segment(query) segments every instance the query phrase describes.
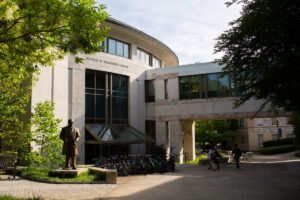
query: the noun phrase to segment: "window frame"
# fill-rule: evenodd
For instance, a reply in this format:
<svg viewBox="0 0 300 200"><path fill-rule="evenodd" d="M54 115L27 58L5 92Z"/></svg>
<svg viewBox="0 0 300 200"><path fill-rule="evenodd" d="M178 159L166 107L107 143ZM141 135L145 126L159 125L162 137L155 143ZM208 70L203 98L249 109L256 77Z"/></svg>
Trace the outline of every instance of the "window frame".
<svg viewBox="0 0 300 200"><path fill-rule="evenodd" d="M217 81L220 73L221 72L213 72L215 73L197 74L193 75L179 76L178 79L179 100L185 100L202 99L217 98L221 98L232 97L231 79L231 78L230 74L226 75L228 76L228 83L229 91L226 96L219 96L219 88L219 84L217 84L217 93L218 95L213 97L208 97L208 80L207 75L214 74L218 75L217 76ZM199 76L199 97L193 98L181 98L180 87L180 79L184 77L189 77L192 76ZM204 87L202 87L202 82L204 83ZM189 88L190 86L190 81L189 83ZM189 90L190 92L190 87Z"/></svg>
<svg viewBox="0 0 300 200"><path fill-rule="evenodd" d="M86 117L87 114L85 109L85 119L86 123L112 124L129 124L129 89L130 91L129 77L125 75L108 72L91 69L86 69L85 74L90 72L94 73L94 88L86 87L85 85L85 108L87 105L86 99L88 95L93 95L94 101L93 110L93 117ZM112 80L113 76L118 76L118 84L119 84L118 88L121 88L122 82L122 78L126 79L126 91L121 90L118 92L123 94L119 95L114 95L113 85ZM97 93L97 74L103 74L105 78L104 93ZM102 108L104 113L104 118L97 118L97 111L98 109L97 104L97 100L100 96L104 97L104 108ZM119 108L119 118L114 118L113 113L114 115L113 102L114 99L119 99L120 103L117 105ZM125 98L127 102L127 107L122 109L122 102ZM124 119L123 116L127 116ZM125 112L125 115L122 113ZM118 121L118 123L114 122Z"/></svg>
<svg viewBox="0 0 300 200"><path fill-rule="evenodd" d="M145 88L145 102L148 103L155 102L155 80L153 79L151 80L145 80L145 84L144 82ZM153 99L150 99L149 96L149 84L152 82L153 83L154 93Z"/></svg>
<svg viewBox="0 0 300 200"><path fill-rule="evenodd" d="M119 56L124 58L131 59L131 47L130 43L122 41L123 40L116 39L112 37L109 37L105 38L105 39L103 43L104 47L104 52L109 54ZM115 40L115 45L116 53L114 54L109 52L109 40ZM119 55L117 54L118 50L118 43L122 43L123 48L122 49L123 55ZM125 52L125 46L124 44L128 45L128 57L124 56ZM107 46L104 45L106 44Z"/></svg>

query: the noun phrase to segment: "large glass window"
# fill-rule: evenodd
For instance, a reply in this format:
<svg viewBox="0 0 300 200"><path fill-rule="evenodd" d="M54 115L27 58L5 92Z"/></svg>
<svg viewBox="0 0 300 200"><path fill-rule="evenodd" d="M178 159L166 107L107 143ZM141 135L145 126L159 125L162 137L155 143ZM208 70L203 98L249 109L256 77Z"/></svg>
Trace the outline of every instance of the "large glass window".
<svg viewBox="0 0 300 200"><path fill-rule="evenodd" d="M161 66L161 64L159 63L161 63L159 59L153 56L152 57L152 66L155 68L160 68Z"/></svg>
<svg viewBox="0 0 300 200"><path fill-rule="evenodd" d="M161 61L157 58L151 54L141 49L137 49L137 56L138 60L139 60L143 63L147 65L151 66L155 68L160 68L161 66Z"/></svg>
<svg viewBox="0 0 300 200"><path fill-rule="evenodd" d="M152 80L146 80L145 83L145 101L148 102L154 102L155 100L155 92L154 81Z"/></svg>
<svg viewBox="0 0 300 200"><path fill-rule="evenodd" d="M116 40L110 39L108 41L108 53L115 54L116 54Z"/></svg>
<svg viewBox="0 0 300 200"><path fill-rule="evenodd" d="M207 74L188 76L179 77L179 81L180 99L206 98L221 97L223 97L232 96L231 91L230 83L230 79L228 75L222 76L218 73L215 73L211 74Z"/></svg>
<svg viewBox="0 0 300 200"><path fill-rule="evenodd" d="M121 75L91 70L86 70L86 100L85 107L86 111L85 115L86 119L86 123L114 124L128 124L128 77ZM112 82L112 84L109 83Z"/></svg>
<svg viewBox="0 0 300 200"><path fill-rule="evenodd" d="M200 92L199 79L199 75L194 75L196 76L189 76L181 77L179 78L180 90L180 99L198 98L200 97Z"/></svg>
<svg viewBox="0 0 300 200"><path fill-rule="evenodd" d="M137 50L137 54L138 60L139 60L143 63L147 65L150 65L150 54L147 52L143 50L139 49Z"/></svg>
<svg viewBox="0 0 300 200"><path fill-rule="evenodd" d="M125 43L121 41L110 38L104 40L104 50L107 54L108 53L124 57L128 58L130 57L129 52L129 44Z"/></svg>
<svg viewBox="0 0 300 200"><path fill-rule="evenodd" d="M216 74L208 74L207 77L207 96L210 97L217 97L218 95L218 75Z"/></svg>

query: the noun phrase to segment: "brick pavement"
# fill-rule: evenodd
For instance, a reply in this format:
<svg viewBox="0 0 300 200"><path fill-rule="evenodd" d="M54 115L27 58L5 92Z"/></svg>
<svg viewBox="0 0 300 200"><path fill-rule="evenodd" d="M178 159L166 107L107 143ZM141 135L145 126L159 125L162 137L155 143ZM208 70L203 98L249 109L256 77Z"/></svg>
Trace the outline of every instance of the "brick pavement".
<svg viewBox="0 0 300 200"><path fill-rule="evenodd" d="M0 186L0 195L10 195L16 197L29 198L36 197L40 197L46 200L51 199L56 199L58 200L63 199L65 200L70 199L74 200L81 199L79 200L86 199L99 199L108 192L113 189L117 185L107 184L54 184L42 183L30 181L17 177L16 180L10 179L9 180L7 176L1 175Z"/></svg>

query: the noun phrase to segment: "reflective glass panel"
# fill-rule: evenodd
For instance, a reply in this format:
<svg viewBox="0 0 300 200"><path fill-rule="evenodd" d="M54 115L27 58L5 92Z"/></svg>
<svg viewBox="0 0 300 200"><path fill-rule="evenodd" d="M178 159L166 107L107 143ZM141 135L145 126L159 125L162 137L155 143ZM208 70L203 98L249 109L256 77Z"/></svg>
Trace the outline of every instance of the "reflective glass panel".
<svg viewBox="0 0 300 200"><path fill-rule="evenodd" d="M207 75L201 75L201 85L200 83L201 87L201 97L204 98L206 97L206 83Z"/></svg>
<svg viewBox="0 0 300 200"><path fill-rule="evenodd" d="M217 97L218 95L218 75L216 74L208 74L207 77L207 93L208 97Z"/></svg>
<svg viewBox="0 0 300 200"><path fill-rule="evenodd" d="M190 89L189 77L187 76L185 77L180 77L179 79L180 95L180 99L185 99L189 98L189 87Z"/></svg>
<svg viewBox="0 0 300 200"><path fill-rule="evenodd" d="M123 47L123 43L118 41L117 42L117 55L122 56L123 56L123 51L124 51Z"/></svg>
<svg viewBox="0 0 300 200"><path fill-rule="evenodd" d="M128 99L126 98L121 98L121 117L119 118L123 119L127 119L128 117Z"/></svg>
<svg viewBox="0 0 300 200"><path fill-rule="evenodd" d="M96 88L99 89L105 89L105 72L97 72L96 75Z"/></svg>
<svg viewBox="0 0 300 200"><path fill-rule="evenodd" d="M95 72L90 70L86 70L85 83L85 87L90 88L95 88Z"/></svg>
<svg viewBox="0 0 300 200"><path fill-rule="evenodd" d="M116 41L112 39L109 39L109 53L114 54L116 54Z"/></svg>
<svg viewBox="0 0 300 200"><path fill-rule="evenodd" d="M88 118L94 118L95 116L95 97L94 95L86 94L85 97L85 117Z"/></svg>
<svg viewBox="0 0 300 200"><path fill-rule="evenodd" d="M219 76L221 75L219 73L218 77L219 75L218 80L218 96L224 97L229 96L229 91L230 93L229 86L228 75L226 75L223 77Z"/></svg>
<svg viewBox="0 0 300 200"><path fill-rule="evenodd" d="M97 95L96 98L96 118L105 118L105 96L101 96Z"/></svg>
<svg viewBox="0 0 300 200"><path fill-rule="evenodd" d="M200 96L200 92L199 79L199 75L195 75L197 76L190 76L190 98L199 98Z"/></svg>
<svg viewBox="0 0 300 200"><path fill-rule="evenodd" d="M124 57L129 58L129 45L128 44L124 44Z"/></svg>

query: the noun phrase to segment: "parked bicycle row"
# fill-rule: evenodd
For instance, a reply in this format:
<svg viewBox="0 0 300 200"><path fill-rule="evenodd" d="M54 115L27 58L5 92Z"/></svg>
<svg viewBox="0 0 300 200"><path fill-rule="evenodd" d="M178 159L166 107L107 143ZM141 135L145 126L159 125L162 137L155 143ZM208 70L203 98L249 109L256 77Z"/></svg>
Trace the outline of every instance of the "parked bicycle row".
<svg viewBox="0 0 300 200"><path fill-rule="evenodd" d="M118 176L124 176L136 174L150 174L156 172L164 173L165 172L175 171L175 160L173 156L172 155L168 161L165 157L166 156L160 155L130 155L126 156L114 155L109 158L105 158L103 157L95 159L94 159L96 163L96 166L100 168L111 169L116 170L118 174Z"/></svg>

